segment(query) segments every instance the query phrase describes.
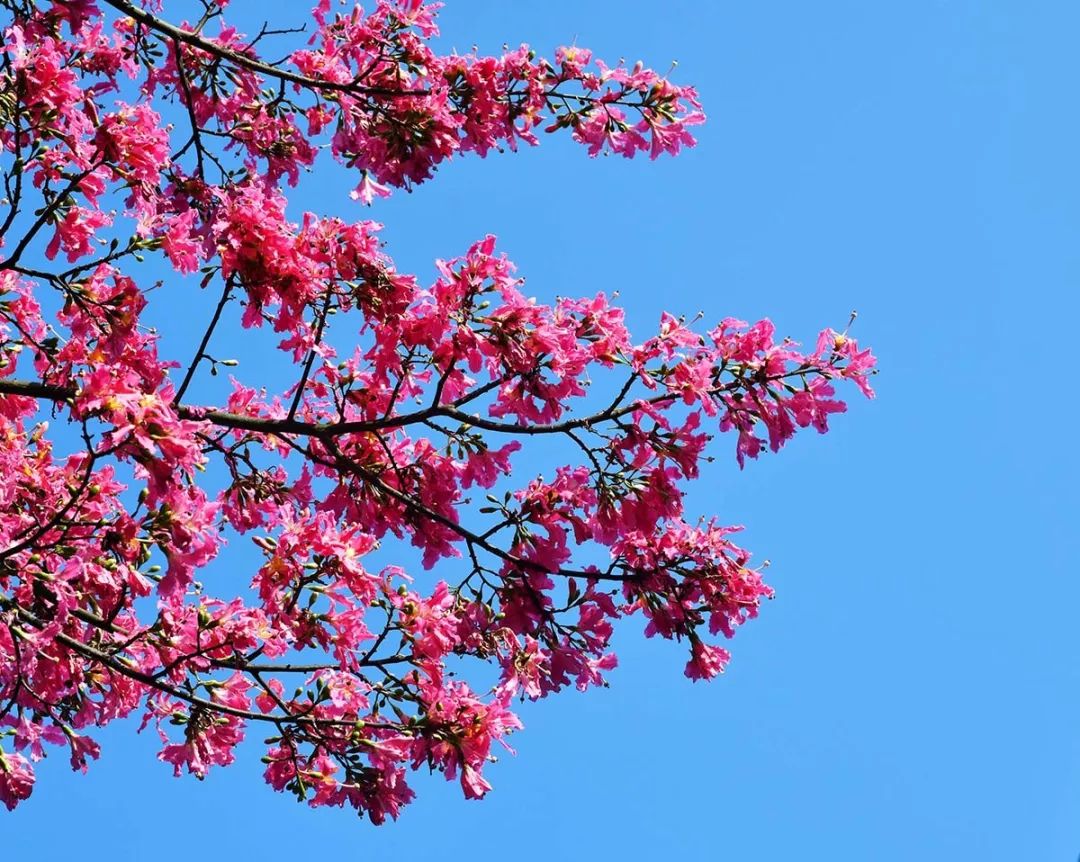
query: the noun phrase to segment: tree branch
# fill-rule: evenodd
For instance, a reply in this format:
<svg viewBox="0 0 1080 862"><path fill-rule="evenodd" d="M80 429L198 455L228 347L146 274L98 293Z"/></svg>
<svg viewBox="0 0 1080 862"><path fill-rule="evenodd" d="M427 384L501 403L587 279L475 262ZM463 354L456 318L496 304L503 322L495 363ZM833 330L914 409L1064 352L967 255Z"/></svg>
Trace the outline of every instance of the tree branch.
<svg viewBox="0 0 1080 862"><path fill-rule="evenodd" d="M361 84L358 79L348 82L338 82L324 81L279 68L220 45L193 32L179 28L151 14L126 0L103 0L110 6L127 16L132 18L174 42L181 42L206 52L240 67L314 90L342 92L360 95L391 97L427 96L428 90L404 90L382 87L372 87Z"/></svg>

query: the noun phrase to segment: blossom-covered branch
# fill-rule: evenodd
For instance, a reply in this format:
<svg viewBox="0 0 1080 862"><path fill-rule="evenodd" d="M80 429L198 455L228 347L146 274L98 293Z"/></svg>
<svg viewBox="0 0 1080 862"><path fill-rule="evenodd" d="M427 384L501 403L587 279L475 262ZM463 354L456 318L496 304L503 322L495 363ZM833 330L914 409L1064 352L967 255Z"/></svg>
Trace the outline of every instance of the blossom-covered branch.
<svg viewBox="0 0 1080 862"><path fill-rule="evenodd" d="M519 724L514 701L603 684L616 661L609 642L619 620L640 615L648 634L686 642L688 678L713 678L729 659L721 645L772 593L727 525L688 516L683 502L713 435L728 432L740 465L845 409L834 387L850 383L869 395L874 358L846 333L825 329L808 349L776 336L772 323L725 320L710 329L665 313L651 336L636 341L606 293L545 303L530 295L491 235L438 266L431 284L398 270L370 220L287 214L287 193L326 151L353 175L361 204L424 181L449 157L538 143L539 133L566 130L591 153L670 155L694 143L688 129L703 120L694 91L642 66L606 65L578 47L541 59L526 46L495 56L436 53L436 4L391 0L333 15L326 0L313 10L317 28L307 45L283 44L298 31L286 25L248 37L226 24L227 2L204 0L199 21L170 23L164 10L121 0L0 0L7 14L0 78L0 162L7 208L0 224L0 799L10 808L28 796L46 745L66 746L76 770L100 754L92 730L135 713L162 735L161 760L199 777L230 762L250 723L273 726L264 758L266 782L314 805L348 805L380 823L413 798L408 773L428 764L478 799L490 789L483 768ZM162 288L203 313L202 337L179 357L163 356L152 323L159 308L138 263L156 254L173 272ZM256 388L220 349L259 327L273 328L296 372L272 391ZM523 481L524 447L540 435L562 446L559 465ZM208 376L235 374L221 403L203 404ZM476 686L488 665L498 669L494 687ZM228 539L257 556L226 553Z"/></svg>

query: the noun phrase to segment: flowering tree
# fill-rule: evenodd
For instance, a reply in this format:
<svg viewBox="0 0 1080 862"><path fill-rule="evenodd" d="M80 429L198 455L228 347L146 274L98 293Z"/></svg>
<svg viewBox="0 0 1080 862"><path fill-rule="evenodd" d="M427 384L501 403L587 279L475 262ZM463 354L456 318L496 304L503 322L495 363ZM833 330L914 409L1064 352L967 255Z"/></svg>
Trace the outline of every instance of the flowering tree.
<svg viewBox="0 0 1080 862"><path fill-rule="evenodd" d="M869 396L873 357L843 333L825 330L808 353L775 338L771 323L728 320L705 332L665 314L655 335L636 343L605 294L544 304L528 297L490 235L439 267L430 287L397 270L380 245L376 222L287 213L287 192L325 151L356 175L353 197L364 203L425 181L449 157L538 143L541 132L566 132L590 153L661 156L694 144L689 128L703 120L694 92L642 66L609 66L574 47L542 60L525 46L498 56L437 54L435 3L386 0L338 14L320 0L309 39L278 25L245 35L223 22L227 0L201 0L197 21L170 21L158 0L0 0L5 16L0 108L4 200L0 226L0 798L10 809L29 796L45 745L66 746L75 770L100 754L91 729L135 713L162 736L161 760L199 777L230 762L249 728L266 737L265 781L314 805L350 805L378 824L414 797L406 774L427 764L481 798L493 747L519 726L514 701L601 684L616 661L608 646L617 619L642 615L646 634L687 642L686 677L713 678L729 658L720 645L772 592L725 525L683 520L683 496L714 430L731 432L739 464L844 410L833 383L848 379ZM229 305L242 307L242 327L272 327L296 371L272 393L233 378L227 401L210 407L191 398L225 362L214 356ZM140 261L157 254L173 273L163 288L205 303L206 332L186 356L160 356ZM563 465L536 479L513 482L517 451L538 435L563 442ZM263 561L251 572L211 565L227 541L255 543ZM409 542L429 577L371 560Z"/></svg>

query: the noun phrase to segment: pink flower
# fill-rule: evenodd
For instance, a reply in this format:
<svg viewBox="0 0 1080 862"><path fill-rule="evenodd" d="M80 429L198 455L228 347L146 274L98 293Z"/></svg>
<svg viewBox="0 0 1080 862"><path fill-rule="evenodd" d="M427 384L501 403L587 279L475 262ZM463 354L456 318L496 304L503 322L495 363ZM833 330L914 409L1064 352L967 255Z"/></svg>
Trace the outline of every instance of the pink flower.
<svg viewBox="0 0 1080 862"><path fill-rule="evenodd" d="M201 242L193 236L193 231L198 214L196 210L192 209L177 215L168 217L165 221L166 226L162 236L162 246L174 268L181 273L193 273L199 268L201 256Z"/></svg>
<svg viewBox="0 0 1080 862"><path fill-rule="evenodd" d="M727 650L706 644L696 639L692 645L692 653L691 658L687 663L684 673L686 677L694 681L702 679L707 680L711 679L723 672L726 665L730 659L730 655Z"/></svg>
<svg viewBox="0 0 1080 862"><path fill-rule="evenodd" d="M84 256L91 254L94 249L92 242L98 230L113 223L110 216L97 210L73 205L56 224L55 232L45 250L46 258L53 260L61 249L65 252L68 262L74 262Z"/></svg>
<svg viewBox="0 0 1080 862"><path fill-rule="evenodd" d="M482 799L486 793L492 789L492 785L475 769L469 765L465 765L462 769L461 778L461 785L466 799Z"/></svg>
<svg viewBox="0 0 1080 862"><path fill-rule="evenodd" d="M349 194L353 199L361 201L365 205L370 206L376 197L389 197L392 191L385 185L375 182L366 170L359 185Z"/></svg>
<svg viewBox="0 0 1080 862"><path fill-rule="evenodd" d="M5 805L9 811L13 810L20 802L28 798L32 792L35 778L33 770L27 760L17 753L6 753L0 750L0 799Z"/></svg>

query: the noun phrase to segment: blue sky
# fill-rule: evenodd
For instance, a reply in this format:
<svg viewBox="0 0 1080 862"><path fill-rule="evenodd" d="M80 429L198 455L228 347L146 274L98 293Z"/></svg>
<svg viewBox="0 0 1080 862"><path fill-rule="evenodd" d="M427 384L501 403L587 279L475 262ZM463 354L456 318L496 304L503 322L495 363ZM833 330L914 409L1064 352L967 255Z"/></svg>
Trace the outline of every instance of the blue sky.
<svg viewBox="0 0 1080 862"><path fill-rule="evenodd" d="M507 855L517 860L586 859L1073 860L1080 852L1080 695L1076 514L1075 397L1068 388L1080 279L1080 57L1075 48L1080 8L1071 2L698 2L449 0L442 16L445 45L491 51L526 40L543 53L575 40L606 58L642 59L698 86L710 119L695 151L660 162L590 159L570 141L549 139L535 152L450 163L433 183L374 208L398 265L431 280L433 258L456 255L487 232L495 232L539 298L617 289L643 338L663 311L772 318L781 332L803 340L859 311L855 334L881 357L875 403L856 400L828 436L804 435L781 454L737 470L727 438L691 496L692 511L747 525L746 544L769 560L778 598L733 641L729 673L707 686L682 678L682 650L644 639L632 621L619 638L622 662L610 689L525 705L516 754L491 770L496 789L483 803L464 802L456 785L418 776L419 798L398 823L376 829L343 811L310 811L262 785L257 755L202 782L175 779L154 757L157 738L118 729L103 733L104 755L85 778L69 774L62 755L47 762L31 802L0 822L5 859L68 859L76 841L80 860L279 859L302 853L343 860ZM362 217L335 181L306 187L298 206ZM270 9L300 21L299 4L233 0L233 20L252 29ZM186 294L165 339L187 344L206 316Z"/></svg>

